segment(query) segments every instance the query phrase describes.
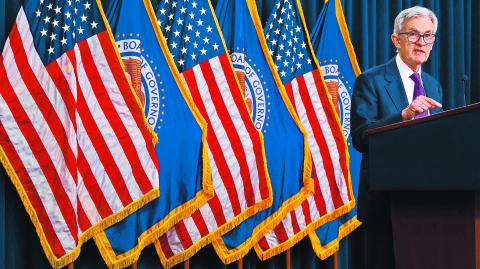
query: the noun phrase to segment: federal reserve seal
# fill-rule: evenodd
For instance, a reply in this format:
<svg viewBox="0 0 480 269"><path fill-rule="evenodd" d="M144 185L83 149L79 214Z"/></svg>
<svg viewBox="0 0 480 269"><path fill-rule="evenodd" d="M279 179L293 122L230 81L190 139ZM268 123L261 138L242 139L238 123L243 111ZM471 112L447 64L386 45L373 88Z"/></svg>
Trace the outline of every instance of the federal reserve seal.
<svg viewBox="0 0 480 269"><path fill-rule="evenodd" d="M147 121L150 126L155 129L161 120L162 108L160 103L162 99L157 79L160 75L155 73L156 67L152 67L153 61L148 61L148 53L146 56L142 53L140 45L141 41L137 39L125 39L116 41L120 54L125 65L126 72L131 82L133 88L144 108Z"/></svg>
<svg viewBox="0 0 480 269"><path fill-rule="evenodd" d="M243 91L244 91L245 99L248 108L255 125L256 129L261 131L263 129L267 116L267 111L268 111L264 87L262 82L259 76L256 71L245 59L245 55L242 53L235 52L229 55L231 59L236 72Z"/></svg>
<svg viewBox="0 0 480 269"><path fill-rule="evenodd" d="M339 76L339 68L337 64L330 64L321 66L322 72L334 105L343 127L344 135L348 140L350 133L350 126L351 104L351 97L345 84L343 80Z"/></svg>

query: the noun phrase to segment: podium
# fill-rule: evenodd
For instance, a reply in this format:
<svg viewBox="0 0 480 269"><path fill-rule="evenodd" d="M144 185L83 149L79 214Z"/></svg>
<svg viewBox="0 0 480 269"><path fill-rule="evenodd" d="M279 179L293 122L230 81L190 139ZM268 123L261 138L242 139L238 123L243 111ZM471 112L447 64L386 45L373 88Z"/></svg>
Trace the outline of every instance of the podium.
<svg viewBox="0 0 480 269"><path fill-rule="evenodd" d="M480 103L447 111L427 117L368 130L366 134L369 139L369 186L372 191L389 192L390 200L396 269L437 268L480 269Z"/></svg>

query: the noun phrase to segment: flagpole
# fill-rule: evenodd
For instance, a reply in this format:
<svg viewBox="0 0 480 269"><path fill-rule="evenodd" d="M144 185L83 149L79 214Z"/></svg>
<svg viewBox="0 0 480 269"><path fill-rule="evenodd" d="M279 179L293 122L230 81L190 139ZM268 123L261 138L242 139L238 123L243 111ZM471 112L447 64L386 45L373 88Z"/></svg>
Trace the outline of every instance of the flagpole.
<svg viewBox="0 0 480 269"><path fill-rule="evenodd" d="M334 269L338 269L338 251L334 253L334 258L333 256L334 260Z"/></svg>
<svg viewBox="0 0 480 269"><path fill-rule="evenodd" d="M69 264L68 264L67 268L70 269L74 269L74 262L73 262Z"/></svg>
<svg viewBox="0 0 480 269"><path fill-rule="evenodd" d="M237 269L243 269L243 257L242 259L238 260Z"/></svg>
<svg viewBox="0 0 480 269"><path fill-rule="evenodd" d="M136 262L134 262L131 266L132 269L137 269L138 267L138 263Z"/></svg>
<svg viewBox="0 0 480 269"><path fill-rule="evenodd" d="M289 248L286 252L286 269L291 269L291 251Z"/></svg>
<svg viewBox="0 0 480 269"><path fill-rule="evenodd" d="M189 269L190 267L189 263L189 259L187 259L184 263L184 269Z"/></svg>

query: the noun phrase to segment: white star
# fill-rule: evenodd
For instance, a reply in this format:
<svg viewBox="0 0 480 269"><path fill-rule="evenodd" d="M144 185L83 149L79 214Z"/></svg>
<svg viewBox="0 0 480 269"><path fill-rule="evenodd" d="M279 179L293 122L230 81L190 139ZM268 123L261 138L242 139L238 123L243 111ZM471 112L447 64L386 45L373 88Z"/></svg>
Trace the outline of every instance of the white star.
<svg viewBox="0 0 480 269"><path fill-rule="evenodd" d="M212 32L212 28L213 27L209 26L205 29L207 29L207 32Z"/></svg>
<svg viewBox="0 0 480 269"><path fill-rule="evenodd" d="M192 11L189 15L191 19L194 19L195 17L195 15Z"/></svg>
<svg viewBox="0 0 480 269"><path fill-rule="evenodd" d="M303 42L302 41L301 47L304 48L306 47L306 44Z"/></svg>
<svg viewBox="0 0 480 269"><path fill-rule="evenodd" d="M184 38L185 42L189 42L190 41L190 37L187 35L186 34Z"/></svg>
<svg viewBox="0 0 480 269"><path fill-rule="evenodd" d="M218 50L219 46L216 42L213 46L214 50Z"/></svg>
<svg viewBox="0 0 480 269"><path fill-rule="evenodd" d="M298 32L300 32L301 28L302 27L297 26L296 28L295 26L295 31Z"/></svg>
<svg viewBox="0 0 480 269"><path fill-rule="evenodd" d="M61 8L58 6L53 10L55 10L55 14L57 14L61 12Z"/></svg>
<svg viewBox="0 0 480 269"><path fill-rule="evenodd" d="M198 48L198 43L196 41L193 43L194 47L194 48Z"/></svg>
<svg viewBox="0 0 480 269"><path fill-rule="evenodd" d="M194 53L192 53L191 56L194 61L196 58L196 54Z"/></svg>
<svg viewBox="0 0 480 269"><path fill-rule="evenodd" d="M50 17L46 16L43 20L45 21L45 25L46 24L50 22Z"/></svg>
<svg viewBox="0 0 480 269"><path fill-rule="evenodd" d="M203 39L204 43L204 44L208 44L209 43L209 39L210 38L206 37Z"/></svg>
<svg viewBox="0 0 480 269"><path fill-rule="evenodd" d="M46 29L42 29L41 33L40 31L41 35L42 36L46 36L47 34L47 30Z"/></svg>
<svg viewBox="0 0 480 269"><path fill-rule="evenodd" d="M278 21L279 24L282 24L283 23L283 19L281 17Z"/></svg>
<svg viewBox="0 0 480 269"><path fill-rule="evenodd" d="M277 29L273 32L277 35L279 35L280 31L281 30Z"/></svg>
<svg viewBox="0 0 480 269"><path fill-rule="evenodd" d="M203 47L201 51L200 49L200 51L202 55L206 55L207 49L206 51Z"/></svg>
<svg viewBox="0 0 480 269"><path fill-rule="evenodd" d="M54 49L51 45L48 50L49 55L50 54L53 54L54 53Z"/></svg>
<svg viewBox="0 0 480 269"><path fill-rule="evenodd" d="M192 7L195 8L197 7L197 3L195 1L192 3Z"/></svg>
<svg viewBox="0 0 480 269"><path fill-rule="evenodd" d="M290 69L292 73L293 73L295 69L294 69L293 65Z"/></svg>
<svg viewBox="0 0 480 269"><path fill-rule="evenodd" d="M71 6L72 2L71 0L66 1L68 2L69 6Z"/></svg>
<svg viewBox="0 0 480 269"><path fill-rule="evenodd" d="M36 13L36 17L40 17L41 13L40 10L38 10L34 13Z"/></svg>
<svg viewBox="0 0 480 269"><path fill-rule="evenodd" d="M40 0L40 4L43 4L44 2L44 0Z"/></svg>
<svg viewBox="0 0 480 269"><path fill-rule="evenodd" d="M283 40L286 40L287 37L286 34L283 34L282 37Z"/></svg>
<svg viewBox="0 0 480 269"><path fill-rule="evenodd" d="M298 37L294 37L294 42L297 43L298 41Z"/></svg>
<svg viewBox="0 0 480 269"><path fill-rule="evenodd" d="M277 43L277 39L276 41L275 39L271 41L272 45L276 45Z"/></svg>
<svg viewBox="0 0 480 269"><path fill-rule="evenodd" d="M311 64L311 59L307 59L308 64Z"/></svg>
<svg viewBox="0 0 480 269"><path fill-rule="evenodd" d="M60 42L63 44L61 45L66 45L67 43L67 38L66 40L64 36Z"/></svg>
<svg viewBox="0 0 480 269"><path fill-rule="evenodd" d="M284 50L284 45L282 44L280 44L279 47L280 50Z"/></svg>
<svg viewBox="0 0 480 269"><path fill-rule="evenodd" d="M273 55L273 52L270 48L269 51L270 55L274 56Z"/></svg>
<svg viewBox="0 0 480 269"><path fill-rule="evenodd" d="M182 14L186 12L186 8L184 7L183 7L180 9L181 13Z"/></svg>
<svg viewBox="0 0 480 269"><path fill-rule="evenodd" d="M285 71L281 71L280 73L282 77L286 77L286 72Z"/></svg>
<svg viewBox="0 0 480 269"><path fill-rule="evenodd" d="M279 54L277 56L276 54L276 59L279 61L281 61L282 56Z"/></svg>
<svg viewBox="0 0 480 269"><path fill-rule="evenodd" d="M195 33L196 37L200 37L200 32L197 30Z"/></svg>
<svg viewBox="0 0 480 269"><path fill-rule="evenodd" d="M177 48L177 43L173 42L172 44L171 42L171 48L173 49Z"/></svg>
<svg viewBox="0 0 480 269"><path fill-rule="evenodd" d="M69 18L70 20L71 14L68 10L66 14L65 12L65 14L68 20Z"/></svg>
<svg viewBox="0 0 480 269"><path fill-rule="evenodd" d="M186 54L187 52L187 50L184 46L181 50L182 55L183 54Z"/></svg>
<svg viewBox="0 0 480 269"><path fill-rule="evenodd" d="M300 52L298 55L298 56L301 60L302 58L303 60L304 54Z"/></svg>
<svg viewBox="0 0 480 269"><path fill-rule="evenodd" d="M284 6L281 10L281 12L282 14L286 12L286 8Z"/></svg>
<svg viewBox="0 0 480 269"><path fill-rule="evenodd" d="M47 7L49 10L52 10L53 6L54 5L50 3Z"/></svg>
<svg viewBox="0 0 480 269"><path fill-rule="evenodd" d="M288 66L289 62L285 60L283 63L285 67Z"/></svg>
<svg viewBox="0 0 480 269"><path fill-rule="evenodd" d="M201 26L203 25L203 22L200 18L197 22L198 25Z"/></svg>
<svg viewBox="0 0 480 269"><path fill-rule="evenodd" d="M168 18L171 20L175 17L174 16L173 14L169 14Z"/></svg>
<svg viewBox="0 0 480 269"><path fill-rule="evenodd" d="M299 63L296 64L296 65L298 69L300 69L302 65Z"/></svg>
<svg viewBox="0 0 480 269"><path fill-rule="evenodd" d="M293 42L290 40L287 42L290 47L292 46Z"/></svg>
<svg viewBox="0 0 480 269"><path fill-rule="evenodd" d="M177 23L180 25L184 24L183 23L183 19L179 18L178 20L177 18Z"/></svg>
<svg viewBox="0 0 480 269"><path fill-rule="evenodd" d="M176 37L180 36L180 32L177 30L176 30L173 32L175 36Z"/></svg>
<svg viewBox="0 0 480 269"><path fill-rule="evenodd" d="M287 57L288 55L289 57L291 53L288 49L286 52Z"/></svg>
<svg viewBox="0 0 480 269"><path fill-rule="evenodd" d="M202 6L202 10L201 8L200 11L201 15L206 15L206 11Z"/></svg>
<svg viewBox="0 0 480 269"><path fill-rule="evenodd" d="M160 11L161 15L165 15L166 10L162 7L159 11Z"/></svg>
<svg viewBox="0 0 480 269"><path fill-rule="evenodd" d="M189 23L187 26L187 30L192 30L193 28L193 26Z"/></svg>
<svg viewBox="0 0 480 269"><path fill-rule="evenodd" d="M183 66L184 64L184 60L182 59L181 58L178 62L179 66Z"/></svg>
<svg viewBox="0 0 480 269"><path fill-rule="evenodd" d="M97 23L94 21L93 20L91 24L92 28L92 29L96 29L98 24L99 23Z"/></svg>
<svg viewBox="0 0 480 269"><path fill-rule="evenodd" d="M177 2L173 1L175 2L172 2L172 7L176 7L177 6Z"/></svg>
<svg viewBox="0 0 480 269"><path fill-rule="evenodd" d="M83 22L87 20L87 17L83 14L81 17L81 21Z"/></svg>
<svg viewBox="0 0 480 269"><path fill-rule="evenodd" d="M83 34L84 29L80 26L81 27L77 29L79 33L79 34Z"/></svg>
<svg viewBox="0 0 480 269"><path fill-rule="evenodd" d="M87 2L84 4L86 10L89 9L90 9L91 4Z"/></svg>
<svg viewBox="0 0 480 269"><path fill-rule="evenodd" d="M168 32L171 30L171 25L167 25L165 28L165 31Z"/></svg>
<svg viewBox="0 0 480 269"><path fill-rule="evenodd" d="M55 18L53 22L52 23L52 24L54 27L58 27L59 20L58 22Z"/></svg>

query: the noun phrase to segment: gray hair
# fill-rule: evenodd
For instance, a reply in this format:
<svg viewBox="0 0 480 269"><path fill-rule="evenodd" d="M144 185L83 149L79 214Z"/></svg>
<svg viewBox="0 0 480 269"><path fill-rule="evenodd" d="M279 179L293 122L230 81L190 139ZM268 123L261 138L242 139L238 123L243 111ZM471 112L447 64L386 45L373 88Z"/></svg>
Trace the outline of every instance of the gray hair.
<svg viewBox="0 0 480 269"><path fill-rule="evenodd" d="M438 20L436 16L430 9L424 7L416 6L415 6L410 8L403 10L399 13L395 19L393 32L396 34L400 33L403 27L403 25L405 21L415 17L426 17L430 18L430 19L434 25L434 34L436 33L438 25Z"/></svg>

